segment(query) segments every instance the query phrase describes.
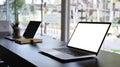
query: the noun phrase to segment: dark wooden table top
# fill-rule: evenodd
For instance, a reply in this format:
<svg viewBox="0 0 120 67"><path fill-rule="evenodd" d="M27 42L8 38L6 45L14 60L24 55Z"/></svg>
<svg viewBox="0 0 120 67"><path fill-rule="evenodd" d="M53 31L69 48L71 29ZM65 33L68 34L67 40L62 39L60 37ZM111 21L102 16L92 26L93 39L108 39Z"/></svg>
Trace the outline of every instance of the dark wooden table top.
<svg viewBox="0 0 120 67"><path fill-rule="evenodd" d="M4 48L3 50L6 49L5 51L7 50L13 54L14 54L25 60L38 67L120 67L120 55L118 54L105 51L101 50L96 58L82 59L76 61L68 62L64 62L66 63L58 61L55 59L44 55L39 53L40 49L47 48L60 47L65 46L65 43L58 40L53 39L48 37L40 37L43 39L43 43L38 43L34 45L29 44L25 44L21 45L16 43L13 41L12 41L5 39L0 39L0 46ZM6 56L11 58L13 59L15 58L11 56L7 56L7 53L6 54L3 52L1 52L5 55L4 56L6 55ZM15 60L18 61L20 60Z"/></svg>

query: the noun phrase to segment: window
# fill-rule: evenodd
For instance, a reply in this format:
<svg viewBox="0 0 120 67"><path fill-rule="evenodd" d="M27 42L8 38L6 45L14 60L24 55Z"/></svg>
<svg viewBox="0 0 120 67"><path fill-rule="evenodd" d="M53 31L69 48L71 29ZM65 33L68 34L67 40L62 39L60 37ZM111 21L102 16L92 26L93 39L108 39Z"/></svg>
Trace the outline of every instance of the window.
<svg viewBox="0 0 120 67"><path fill-rule="evenodd" d="M0 0L0 20L6 20L6 14L7 10L6 12L5 0Z"/></svg>
<svg viewBox="0 0 120 67"><path fill-rule="evenodd" d="M55 38L56 39L60 39L61 29L61 0L43 0L43 20L44 26L43 24L44 28L43 35L49 36Z"/></svg>
<svg viewBox="0 0 120 67"><path fill-rule="evenodd" d="M40 28L42 29L39 29L39 34L46 36L49 36L56 39L60 39L60 30L61 14L61 0L42 0L44 1L40 0L25 0L25 7L22 8L23 10L20 15L19 18L21 19L19 20L21 24L22 26L23 24L22 28L27 27L23 25L26 25L30 20L41 21L42 21L42 26Z"/></svg>
<svg viewBox="0 0 120 67"><path fill-rule="evenodd" d="M104 22L111 22L112 24L111 28L110 28L107 38L108 39L112 40L117 39L117 41L120 37L120 7L119 9L120 5L119 6L120 2L119 0L70 0L70 34L69 32L70 36L72 34L75 27L78 22L83 21L88 21L93 22L91 21ZM120 52L120 50L117 49L118 45L115 46L115 45L105 45L103 48L104 50L113 51L113 52L116 51ZM116 48L113 48L114 46L115 47ZM113 47L111 47L112 46L113 46Z"/></svg>
<svg viewBox="0 0 120 67"><path fill-rule="evenodd" d="M24 31L26 28L29 21L34 20L34 21L42 21L42 26L40 26L40 29L38 30L39 32L38 33L39 35L41 34L45 36L49 36L55 38L55 39L60 39L60 34L61 34L61 31L60 30L61 30L61 0L5 0L3 1L2 6L1 8L2 10L0 10L0 14L4 14L4 15L0 15L0 16L2 16L2 18L0 18L1 20L3 17L5 20L6 16L7 16L10 22L14 23L15 22L15 18L16 18L14 14L15 14L15 10L14 9L16 7L18 8L18 20L20 24L19 26L20 26L21 30L23 30ZM5 14L4 9L3 10L5 4L5 6L8 6L9 8L7 8L8 11L7 12L9 12L9 15L7 15ZM14 5L14 1L17 1L18 3L16 4L16 6ZM23 32L21 31L21 34L23 34ZM1 2L2 0L0 0ZM8 4L6 4L7 2ZM3 16L5 16L5 18ZM6 9L5 9L6 10Z"/></svg>

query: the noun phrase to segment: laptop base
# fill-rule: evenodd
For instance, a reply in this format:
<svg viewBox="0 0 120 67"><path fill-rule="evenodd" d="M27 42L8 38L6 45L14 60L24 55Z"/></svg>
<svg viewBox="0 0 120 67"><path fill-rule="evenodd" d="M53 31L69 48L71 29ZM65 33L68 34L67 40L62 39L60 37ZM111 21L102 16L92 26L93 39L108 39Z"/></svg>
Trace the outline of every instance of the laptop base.
<svg viewBox="0 0 120 67"><path fill-rule="evenodd" d="M39 52L39 53L49 57L50 58L62 63L67 63L71 62L82 61L94 59L98 59L95 57L91 57L83 58L71 59L67 60L61 59L51 55L44 52Z"/></svg>
<svg viewBox="0 0 120 67"><path fill-rule="evenodd" d="M50 57L60 61L64 61L62 62L66 61L64 62L73 61L84 59L91 58L95 58L97 56L93 54L94 55L89 55L76 57L68 54L57 51L56 51L52 49L41 49L39 53L43 54Z"/></svg>
<svg viewBox="0 0 120 67"><path fill-rule="evenodd" d="M12 36L6 36L5 39L7 39L11 41L16 41L14 40L18 39L22 37L16 38Z"/></svg>

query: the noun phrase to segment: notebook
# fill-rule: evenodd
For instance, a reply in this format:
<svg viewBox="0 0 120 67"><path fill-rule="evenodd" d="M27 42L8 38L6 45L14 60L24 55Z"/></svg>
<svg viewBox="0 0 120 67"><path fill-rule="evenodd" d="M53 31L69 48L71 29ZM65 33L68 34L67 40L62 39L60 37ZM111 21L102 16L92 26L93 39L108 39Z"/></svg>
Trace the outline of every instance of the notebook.
<svg viewBox="0 0 120 67"><path fill-rule="evenodd" d="M96 57L99 52L100 49L105 38L110 27L111 23L107 22L79 22L76 27L73 34L72 35L69 41L68 42L66 47L54 48L46 48L40 49L40 53L45 54L43 55L51 56L58 59L63 60L70 60L79 59L83 58Z"/></svg>
<svg viewBox="0 0 120 67"><path fill-rule="evenodd" d="M12 40L18 43L30 43L30 41L37 42L41 42L42 40L38 38L33 39L36 32L41 22L42 21L30 21L29 24L28 24L26 29L24 33L22 34L24 35L19 38L14 38L10 36L7 36L6 39Z"/></svg>

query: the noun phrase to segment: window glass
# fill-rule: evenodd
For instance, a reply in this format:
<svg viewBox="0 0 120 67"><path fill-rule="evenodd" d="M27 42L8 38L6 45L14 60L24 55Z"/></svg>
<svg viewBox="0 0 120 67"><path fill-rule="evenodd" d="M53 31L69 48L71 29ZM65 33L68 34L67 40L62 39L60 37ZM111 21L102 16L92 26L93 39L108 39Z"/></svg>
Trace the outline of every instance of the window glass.
<svg viewBox="0 0 120 67"><path fill-rule="evenodd" d="M20 24L19 27L20 25L21 30L24 30L22 31L21 32L22 35L27 26L28 22L32 20L37 21L42 21L42 25L40 27L38 31L39 31L38 34L41 35L39 34L52 37L58 39L60 39L60 26L61 22L60 24L61 20L61 0L17 0L15 1L17 1L16 8L17 6L18 12L18 20ZM14 8L15 8L14 2L15 0L10 0L7 1L10 3L5 6L9 5L8 6L10 7L9 13L10 17L9 17L11 22L14 23L15 21L15 12ZM0 16L2 16L1 14Z"/></svg>
<svg viewBox="0 0 120 67"><path fill-rule="evenodd" d="M43 17L44 29L44 33L43 31L44 35L45 35L55 38L60 39L61 30L60 32L61 28L61 0L43 0Z"/></svg>
<svg viewBox="0 0 120 67"><path fill-rule="evenodd" d="M70 33L69 33L71 37L71 33L72 35L74 28L75 30L75 27L78 22L84 21L88 22L86 21L93 22L93 21L100 22L111 22L112 24L108 34L107 39L110 40L119 39L120 37L120 7L119 9L120 5L119 6L120 2L119 0L70 0ZM108 46L104 46L104 48L110 51L113 49L119 49L117 48L111 48L110 46L116 47L113 45L106 45Z"/></svg>
<svg viewBox="0 0 120 67"><path fill-rule="evenodd" d="M0 20L6 20L6 11L5 0L0 0Z"/></svg>

